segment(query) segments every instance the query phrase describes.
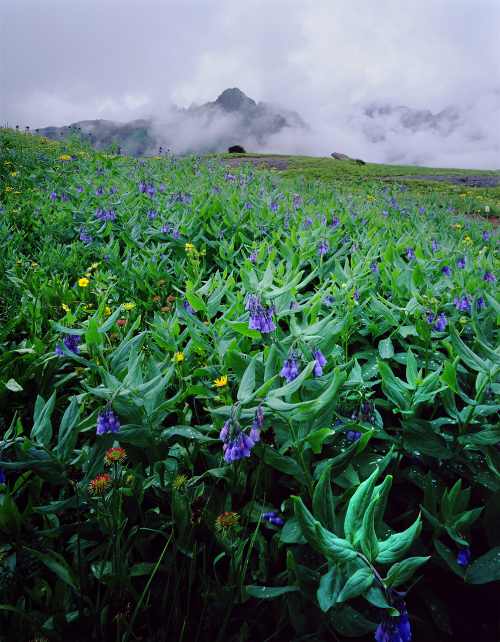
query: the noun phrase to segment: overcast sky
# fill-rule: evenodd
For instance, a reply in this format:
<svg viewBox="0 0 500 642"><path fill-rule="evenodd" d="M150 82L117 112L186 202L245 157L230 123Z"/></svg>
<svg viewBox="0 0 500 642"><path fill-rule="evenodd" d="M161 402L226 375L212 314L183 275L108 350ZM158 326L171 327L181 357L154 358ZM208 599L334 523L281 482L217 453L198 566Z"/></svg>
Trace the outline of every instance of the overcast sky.
<svg viewBox="0 0 500 642"><path fill-rule="evenodd" d="M314 131L306 135L289 131L273 140L273 152L328 156L335 151L370 162L493 170L500 168L500 2L496 0L308 0L227 0L134 0L1 0L1 77L0 124L34 128L54 125L58 127L86 119L130 120L132 111L144 104L176 104L183 107L215 100L224 89L237 87L254 100L275 103L299 113ZM376 121L386 134L377 144L368 140L375 123L363 113L363 107L373 102L429 110L435 115L452 103L460 107L458 126L452 131L411 132L398 125L397 118Z"/></svg>

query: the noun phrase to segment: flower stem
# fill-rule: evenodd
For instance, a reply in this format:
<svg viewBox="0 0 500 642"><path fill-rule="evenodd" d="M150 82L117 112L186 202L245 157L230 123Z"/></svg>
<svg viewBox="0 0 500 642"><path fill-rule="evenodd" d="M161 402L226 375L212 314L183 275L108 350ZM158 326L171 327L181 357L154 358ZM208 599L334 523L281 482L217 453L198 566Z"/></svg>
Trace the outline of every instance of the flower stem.
<svg viewBox="0 0 500 642"><path fill-rule="evenodd" d="M244 529L243 528L242 540L246 539L245 538L247 528L252 512L255 498L256 490L260 476L260 472L265 453L266 448L267 444L264 444L264 446L260 460L258 469L257 476L254 487L252 498L250 509L246 519Z"/></svg>

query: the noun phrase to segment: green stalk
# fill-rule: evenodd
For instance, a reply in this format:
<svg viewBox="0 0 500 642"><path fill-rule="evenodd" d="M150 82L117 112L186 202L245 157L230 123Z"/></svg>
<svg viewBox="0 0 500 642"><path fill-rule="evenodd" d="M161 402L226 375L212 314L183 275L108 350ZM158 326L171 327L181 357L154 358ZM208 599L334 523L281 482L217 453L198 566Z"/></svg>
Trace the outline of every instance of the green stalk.
<svg viewBox="0 0 500 642"><path fill-rule="evenodd" d="M179 587L179 585L185 563L190 542L192 533L194 528L194 524L192 523L187 543L186 548L186 553L183 558L179 575L178 575L174 591L174 595L172 601L172 607L171 607L166 629L168 631L169 626L173 610L174 609Z"/></svg>
<svg viewBox="0 0 500 642"><path fill-rule="evenodd" d="M210 574L208 577L208 585L206 589L204 605L203 608L198 627L196 635L195 642L198 642L198 639L201 628L203 621L205 611L208 599L209 592L210 588Z"/></svg>
<svg viewBox="0 0 500 642"><path fill-rule="evenodd" d="M257 485L260 477L260 472L265 453L266 448L267 444L264 444L262 455L260 459L257 475L256 481L254 487L251 504L249 513L248 513L243 532L242 539L243 541L245 538L246 532L248 524L249 523L253 508L255 497Z"/></svg>
<svg viewBox="0 0 500 642"><path fill-rule="evenodd" d="M294 445L296 441L295 431L294 430L291 421L284 414L280 412L275 410L274 412L285 420L289 426L293 441L292 447L296 454L303 471L305 477L309 492L311 500L313 499L314 490L312 481L308 470L306 466L303 458L302 453L299 448Z"/></svg>
<svg viewBox="0 0 500 642"><path fill-rule="evenodd" d="M82 633L84 629L84 614L82 593L83 587L83 580L81 560L80 533L80 522L79 505L78 490L79 489L75 488L76 501L77 523L77 549L78 559L79 581L79 617L80 629Z"/></svg>

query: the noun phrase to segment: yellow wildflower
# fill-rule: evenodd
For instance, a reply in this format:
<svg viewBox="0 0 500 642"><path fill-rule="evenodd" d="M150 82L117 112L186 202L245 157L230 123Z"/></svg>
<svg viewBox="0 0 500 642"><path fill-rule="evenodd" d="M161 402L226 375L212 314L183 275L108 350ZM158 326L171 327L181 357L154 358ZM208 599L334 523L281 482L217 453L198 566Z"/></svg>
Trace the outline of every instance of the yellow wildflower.
<svg viewBox="0 0 500 642"><path fill-rule="evenodd" d="M34 262L33 263L32 261L31 266L34 267L38 266L38 263Z"/></svg>
<svg viewBox="0 0 500 642"><path fill-rule="evenodd" d="M17 172L14 172L10 175L15 176L17 175Z"/></svg>
<svg viewBox="0 0 500 642"><path fill-rule="evenodd" d="M78 285L82 287L87 287L89 280L85 278L80 278L78 282Z"/></svg>
<svg viewBox="0 0 500 642"><path fill-rule="evenodd" d="M59 158L62 160L71 160L71 157L67 155L63 155Z"/></svg>
<svg viewBox="0 0 500 642"><path fill-rule="evenodd" d="M18 260L17 262L18 264L22 264L22 260Z"/></svg>
<svg viewBox="0 0 500 642"><path fill-rule="evenodd" d="M130 303L126 303L122 304L122 308L125 310L131 310L135 307L135 303L131 302Z"/></svg>
<svg viewBox="0 0 500 642"><path fill-rule="evenodd" d="M86 273L86 277L91 277L91 274L90 273Z"/></svg>
<svg viewBox="0 0 500 642"><path fill-rule="evenodd" d="M111 311L109 307L106 307L105 310L105 315L107 316L111 315Z"/></svg>
<svg viewBox="0 0 500 642"><path fill-rule="evenodd" d="M65 311L69 311L70 309L67 305L63 303L62 306Z"/></svg>
<svg viewBox="0 0 500 642"><path fill-rule="evenodd" d="M186 243L185 247L188 248L194 248L194 245L189 243Z"/></svg>
<svg viewBox="0 0 500 642"><path fill-rule="evenodd" d="M183 360L184 358L183 353L179 352L175 353L173 358L171 360L173 363L173 360L174 362L176 355L179 362Z"/></svg>
<svg viewBox="0 0 500 642"><path fill-rule="evenodd" d="M219 379L214 380L214 386L222 387L226 385L227 385L227 376L221 376L221 378Z"/></svg>

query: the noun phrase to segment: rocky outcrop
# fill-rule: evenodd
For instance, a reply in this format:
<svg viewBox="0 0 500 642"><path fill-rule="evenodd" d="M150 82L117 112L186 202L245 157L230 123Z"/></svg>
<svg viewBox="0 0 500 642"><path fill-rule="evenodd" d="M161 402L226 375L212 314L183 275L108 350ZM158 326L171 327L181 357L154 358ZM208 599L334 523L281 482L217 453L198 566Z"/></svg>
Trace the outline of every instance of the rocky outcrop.
<svg viewBox="0 0 500 642"><path fill-rule="evenodd" d="M346 155L341 153L332 153L331 156L336 160L345 160L350 158Z"/></svg>
<svg viewBox="0 0 500 642"><path fill-rule="evenodd" d="M247 153L244 147L240 145L236 145L229 147L228 151L230 152L228 153Z"/></svg>

